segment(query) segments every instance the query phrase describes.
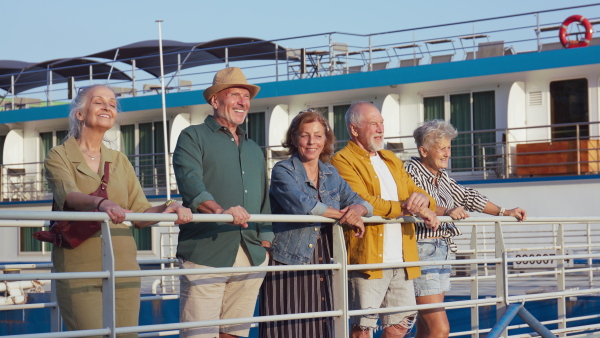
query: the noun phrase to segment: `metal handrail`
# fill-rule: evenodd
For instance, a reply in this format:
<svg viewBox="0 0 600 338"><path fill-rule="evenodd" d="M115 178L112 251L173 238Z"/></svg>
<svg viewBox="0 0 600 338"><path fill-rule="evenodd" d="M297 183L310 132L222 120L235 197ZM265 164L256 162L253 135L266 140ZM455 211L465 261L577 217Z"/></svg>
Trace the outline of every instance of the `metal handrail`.
<svg viewBox="0 0 600 338"><path fill-rule="evenodd" d="M547 292L536 294L511 295L503 291L504 287L497 288L496 297L484 299L473 298L472 300L393 308L361 310L349 310L347 302L347 289L339 286L347 285L347 271L361 269L449 264L454 265L463 264L473 266L484 264L495 264L497 286L508 285L510 276L506 268L510 262L526 260L528 258L513 258L506 256L509 250L505 244L503 228L517 223L513 217L474 217L463 223L468 224L478 223L472 227L476 227L493 225L495 229L495 256L491 258L480 258L456 261L420 262L389 264L347 265L342 232L338 226L334 227L334 264L237 268L218 268L185 270L139 271L117 271L109 264L98 272L68 273L37 273L27 274L28 278L58 279L81 278L102 278L106 296L104 307L112 311L104 326L108 329L46 334L45 337L69 337L76 333L79 337L97 334L107 335L113 338L117 333L144 332L144 338L155 334L150 331L173 330L190 327L222 325L236 323L254 323L275 320L323 317L333 317L337 332L341 336L347 336L348 317L370 313L383 313L440 307L451 309L464 307L471 308L472 316L476 318L479 307L495 305L499 314L503 312L505 307L512 303L552 298L558 299L560 312L565 309L564 297L598 294L600 290L592 287L582 290L568 290L564 288L554 292ZM330 269L334 272L334 310L320 313L266 317L259 317L188 323L168 324L120 328L114 327L114 299L111 295L114 290L114 279L120 277L133 277L203 273L301 270ZM0 227L39 226L42 219L72 220L103 220L103 254L112 258L111 239L108 233L107 217L104 213L82 212L46 212L0 211ZM550 223L559 224L558 239L558 255L553 258L560 263L566 258L585 258L592 259L600 257L598 250L589 254L567 255L560 253L566 245L564 235L564 227L572 223L582 223L600 225L600 217L532 217L526 223L537 224ZM257 222L289 221L296 222L324 222L331 223L336 220L318 216L278 215L251 215L250 221ZM126 215L128 221L161 221L160 226L174 226L164 222L173 222L177 216L170 214L131 214ZM199 222L207 221L228 222L233 220L231 215L203 215L194 215L194 221ZM391 220L378 217L363 218L366 223L408 222L420 221L413 217L403 217ZM474 337L489 330L476 327L468 333ZM4 280L23 280L22 275L3 275ZM564 277L567 272L562 262L555 273ZM567 318L557 321L560 330L566 329ZM476 258L479 252L475 245L472 256ZM56 307L56 302L44 304L49 307ZM18 337L42 337L39 335L24 335ZM440 221L449 221L450 217L440 217ZM478 285L479 279L476 274L473 281ZM23 220L16 223L14 219ZM4 306L0 310L7 310Z"/></svg>

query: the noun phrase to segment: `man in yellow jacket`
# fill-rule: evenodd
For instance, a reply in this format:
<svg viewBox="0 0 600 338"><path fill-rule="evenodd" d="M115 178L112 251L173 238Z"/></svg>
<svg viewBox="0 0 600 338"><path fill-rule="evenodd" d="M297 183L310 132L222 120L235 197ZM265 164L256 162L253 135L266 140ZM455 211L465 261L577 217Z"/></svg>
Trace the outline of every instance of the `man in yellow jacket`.
<svg viewBox="0 0 600 338"><path fill-rule="evenodd" d="M427 226L436 229L440 223L435 214L435 201L422 189L417 186L405 170L402 162L391 151L383 150L384 138L383 117L377 108L369 102L360 101L351 105L346 114L346 125L351 137L348 145L333 156L331 162L351 187L362 198L373 206L375 216L391 218L415 214L422 218ZM372 224L365 224L365 235L361 240L346 231L345 235L349 264L399 263L417 261L418 257L414 225L410 223L398 223ZM362 309L386 307L411 306L416 304L412 279L420 276L420 267L409 267L378 270L352 271L350 275L350 303L353 309ZM382 338L401 337L413 326L417 311L407 311L399 313L375 314L351 317L352 330L351 338L370 337L372 331L378 327L377 320L381 318L381 326L384 327Z"/></svg>

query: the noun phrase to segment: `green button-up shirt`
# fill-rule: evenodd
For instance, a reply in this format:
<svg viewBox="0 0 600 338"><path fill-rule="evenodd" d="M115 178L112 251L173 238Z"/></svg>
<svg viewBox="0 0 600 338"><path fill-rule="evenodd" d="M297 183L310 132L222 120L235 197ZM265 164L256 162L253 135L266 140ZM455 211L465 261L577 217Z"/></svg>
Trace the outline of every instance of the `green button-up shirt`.
<svg viewBox="0 0 600 338"><path fill-rule="evenodd" d="M183 130L179 137L173 157L173 164L178 186L185 206L197 213L200 203L212 200L225 209L239 205L243 207L251 214L270 213L266 165L263 153L258 145L247 137L246 132L238 126L237 131L240 141L238 145L229 130L218 123L213 116L208 116L203 124L191 126ZM177 256L193 263L214 267L229 267L233 266L240 243L248 249L253 265L260 265L266 259L266 251L261 245L261 241L273 241L272 224L248 222L249 227L245 229L239 226L213 222L181 224L178 245Z"/></svg>

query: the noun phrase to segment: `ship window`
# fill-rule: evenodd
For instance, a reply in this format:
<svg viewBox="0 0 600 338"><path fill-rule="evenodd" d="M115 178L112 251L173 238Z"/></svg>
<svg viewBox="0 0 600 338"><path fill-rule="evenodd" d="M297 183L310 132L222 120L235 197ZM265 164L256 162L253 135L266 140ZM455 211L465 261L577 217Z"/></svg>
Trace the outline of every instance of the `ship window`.
<svg viewBox="0 0 600 338"><path fill-rule="evenodd" d="M265 112L249 113L246 122L246 130L248 134L248 137L258 144L262 149L264 154L266 145L265 116Z"/></svg>
<svg viewBox="0 0 600 338"><path fill-rule="evenodd" d="M483 166L483 148L485 148L485 157L496 154L496 132L476 132L482 130L495 129L495 91L484 91L449 95L449 113L445 109L446 96L425 97L423 100L424 120L443 119L448 120L460 132L471 132L459 134L452 142L452 152L451 165L452 171L463 171L480 170Z"/></svg>
<svg viewBox="0 0 600 338"><path fill-rule="evenodd" d="M551 124L578 123L586 123L579 125L579 136L586 139L589 135L589 127L587 124L589 120L588 93L588 80L584 78L582 79L577 79L561 81L554 81L550 83L551 109ZM563 127L552 127L552 139L576 138L577 134L577 126L567 126Z"/></svg>
<svg viewBox="0 0 600 338"><path fill-rule="evenodd" d="M333 129L334 135L337 141L338 141L335 145L335 151L339 150L345 147L350 137L349 133L348 133L345 121L345 115L350 105L340 105L336 106L333 106Z"/></svg>
<svg viewBox="0 0 600 338"><path fill-rule="evenodd" d="M152 190L156 195L161 190L166 189L166 178L164 160L163 121L157 121L130 125L123 125L120 127L121 135L121 150L128 158L135 169L142 187L147 191ZM133 235L139 250L151 250L152 246L152 231L150 227L139 229L132 228Z"/></svg>
<svg viewBox="0 0 600 338"><path fill-rule="evenodd" d="M444 119L444 96L439 96L435 97L424 97L424 121L428 121L436 119Z"/></svg>
<svg viewBox="0 0 600 338"><path fill-rule="evenodd" d="M328 120L330 125L333 130L334 135L337 141L335 145L335 151L339 150L346 146L347 142L350 138L350 136L347 130L345 122L345 115L347 111L350 106L349 104L344 104L342 105L337 105L331 106L331 110L329 106L319 107L311 107L311 108L320 112Z"/></svg>

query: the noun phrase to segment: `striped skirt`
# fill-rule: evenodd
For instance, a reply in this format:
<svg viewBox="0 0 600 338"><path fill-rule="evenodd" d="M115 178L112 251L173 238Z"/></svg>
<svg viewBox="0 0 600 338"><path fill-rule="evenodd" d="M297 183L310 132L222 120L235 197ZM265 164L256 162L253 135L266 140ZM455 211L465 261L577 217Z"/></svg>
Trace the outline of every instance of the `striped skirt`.
<svg viewBox="0 0 600 338"><path fill-rule="evenodd" d="M267 273L261 289L260 310L261 316L327 311L332 310L332 284L331 280L332 274L330 270L321 270L317 271L296 271ZM305 338L309 337L334 338L333 325L333 318L319 318L292 320L275 322L261 323L259 327L259 338ZM322 228L315 250L309 264L326 264L331 262L332 251L331 240L332 242L331 227ZM286 265L271 259L270 265Z"/></svg>

